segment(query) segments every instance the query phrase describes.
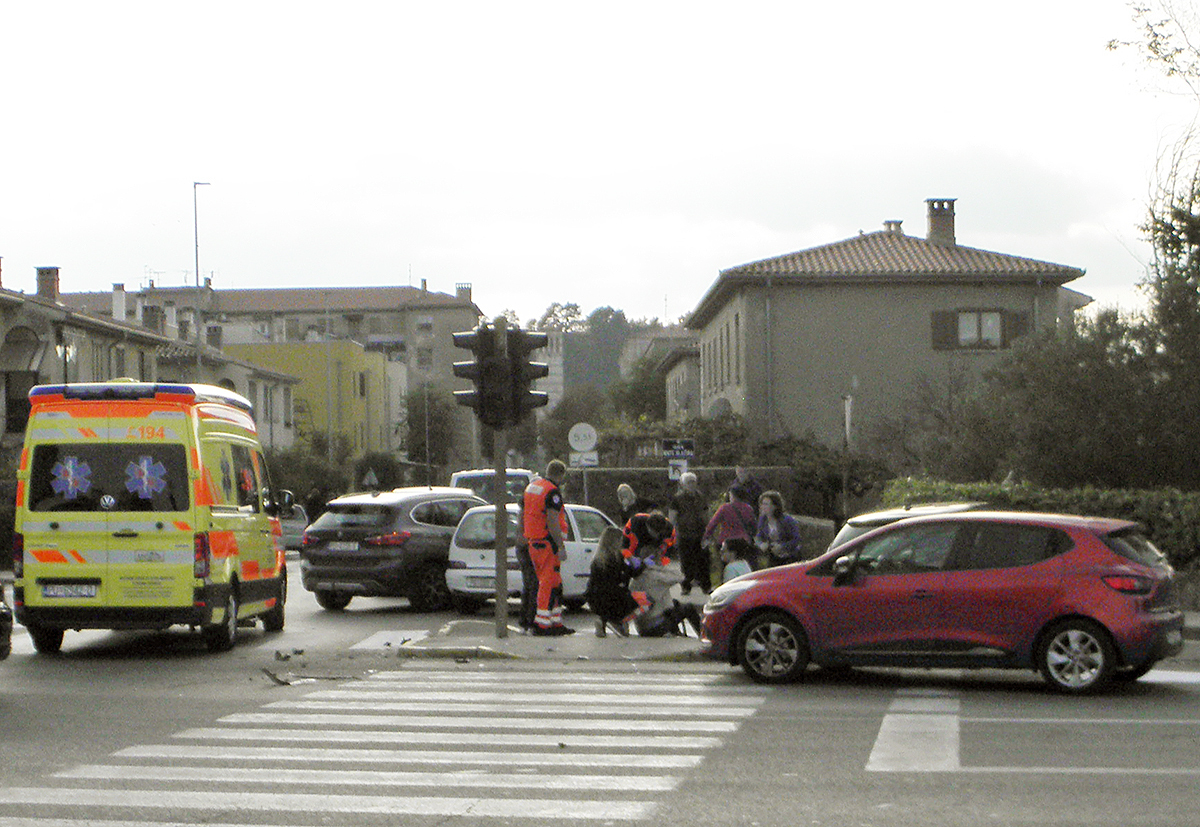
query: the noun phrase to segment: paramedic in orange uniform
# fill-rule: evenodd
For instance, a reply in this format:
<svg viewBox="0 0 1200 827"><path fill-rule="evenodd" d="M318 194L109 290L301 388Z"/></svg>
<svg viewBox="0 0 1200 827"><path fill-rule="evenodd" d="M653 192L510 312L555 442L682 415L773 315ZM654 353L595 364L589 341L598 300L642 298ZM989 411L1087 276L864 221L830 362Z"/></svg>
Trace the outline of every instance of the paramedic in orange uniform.
<svg viewBox="0 0 1200 827"><path fill-rule="evenodd" d="M536 635L570 635L576 630L562 625L562 581L560 571L561 562L565 557L564 537L567 530L564 502L559 487L565 478L566 467L560 460L553 460L548 463L544 477L529 484L523 495L524 532L537 576L537 609L532 633Z"/></svg>

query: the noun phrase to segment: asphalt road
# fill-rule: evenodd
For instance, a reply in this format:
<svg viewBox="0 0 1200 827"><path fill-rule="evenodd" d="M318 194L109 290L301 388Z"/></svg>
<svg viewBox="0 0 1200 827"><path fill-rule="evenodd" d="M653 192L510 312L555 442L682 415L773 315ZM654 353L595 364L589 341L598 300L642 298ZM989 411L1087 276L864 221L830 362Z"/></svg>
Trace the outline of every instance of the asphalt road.
<svg viewBox="0 0 1200 827"><path fill-rule="evenodd" d="M1099 697L1071 698L1051 694L1034 674L859 670L837 674L813 671L802 684L769 688L753 685L738 671L713 663L545 662L414 660L396 657L394 640L435 629L451 617L413 614L403 600L356 601L345 614L326 613L301 590L291 596L287 631L273 635L247 628L234 652L213 656L189 633L68 633L61 656L36 656L19 629L12 657L0 666L0 827L53 827L102 822L108 827L194 823L293 825L631 823L785 825L1193 825L1200 802L1200 665L1183 658Z"/></svg>

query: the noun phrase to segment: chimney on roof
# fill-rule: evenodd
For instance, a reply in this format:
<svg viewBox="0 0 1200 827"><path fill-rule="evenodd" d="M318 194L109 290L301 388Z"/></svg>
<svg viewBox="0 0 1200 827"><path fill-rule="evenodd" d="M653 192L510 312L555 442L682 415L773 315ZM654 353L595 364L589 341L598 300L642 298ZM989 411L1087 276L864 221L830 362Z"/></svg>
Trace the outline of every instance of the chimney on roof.
<svg viewBox="0 0 1200 827"><path fill-rule="evenodd" d="M59 267L37 267L37 297L46 300L57 303L59 298Z"/></svg>
<svg viewBox="0 0 1200 827"><path fill-rule="evenodd" d="M902 222L901 220L884 220L884 229L887 234L896 235L903 235L903 232L901 228Z"/></svg>
<svg viewBox="0 0 1200 827"><path fill-rule="evenodd" d="M461 301L468 302L472 301L472 287L471 283L456 283L456 298Z"/></svg>
<svg viewBox="0 0 1200 827"><path fill-rule="evenodd" d="M126 295L123 283L114 283L112 287L112 316L115 321L122 322L126 321Z"/></svg>
<svg viewBox="0 0 1200 827"><path fill-rule="evenodd" d="M956 199L927 199L928 211L928 228L927 241L940 246L955 246L955 219L954 204Z"/></svg>

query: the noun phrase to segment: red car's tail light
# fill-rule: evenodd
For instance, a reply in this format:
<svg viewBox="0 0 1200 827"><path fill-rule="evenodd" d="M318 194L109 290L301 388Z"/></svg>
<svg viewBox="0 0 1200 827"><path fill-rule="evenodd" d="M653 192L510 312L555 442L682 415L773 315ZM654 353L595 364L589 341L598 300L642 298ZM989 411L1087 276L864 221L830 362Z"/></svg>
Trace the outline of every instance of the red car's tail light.
<svg viewBox="0 0 1200 827"><path fill-rule="evenodd" d="M1154 584L1149 578L1133 575L1109 575L1102 578L1106 585L1115 590L1124 594L1141 595L1149 594Z"/></svg>
<svg viewBox="0 0 1200 827"><path fill-rule="evenodd" d="M24 548L24 541L22 533L16 532L13 536L13 546L12 550L13 554L13 570L14 578L23 578Z"/></svg>
<svg viewBox="0 0 1200 827"><path fill-rule="evenodd" d="M366 546L377 547L398 547L403 545L411 536L411 532L407 531L398 531L387 534L371 537L362 540L362 544Z"/></svg>

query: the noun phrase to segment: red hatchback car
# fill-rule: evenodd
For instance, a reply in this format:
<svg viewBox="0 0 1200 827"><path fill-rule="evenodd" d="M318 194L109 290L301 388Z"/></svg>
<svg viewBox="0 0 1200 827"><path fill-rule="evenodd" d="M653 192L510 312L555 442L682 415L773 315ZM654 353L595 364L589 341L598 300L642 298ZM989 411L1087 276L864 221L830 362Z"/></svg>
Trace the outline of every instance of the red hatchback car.
<svg viewBox="0 0 1200 827"><path fill-rule="evenodd" d="M702 653L738 665L755 681L771 683L797 679L811 662L827 667L854 666L1036 669L1054 689L1070 693L1094 692L1111 679L1134 680L1182 649L1183 616L1175 593L1173 569L1134 522L1105 518L983 511L907 519L882 527L809 561L755 572L733 580L714 590L703 612Z"/></svg>

